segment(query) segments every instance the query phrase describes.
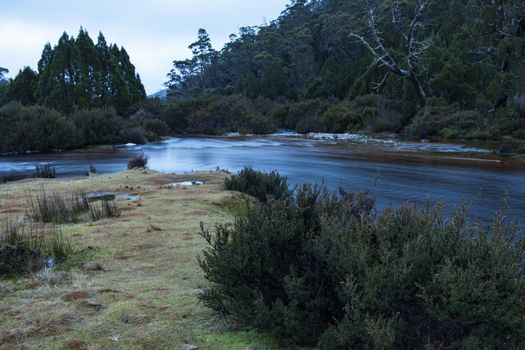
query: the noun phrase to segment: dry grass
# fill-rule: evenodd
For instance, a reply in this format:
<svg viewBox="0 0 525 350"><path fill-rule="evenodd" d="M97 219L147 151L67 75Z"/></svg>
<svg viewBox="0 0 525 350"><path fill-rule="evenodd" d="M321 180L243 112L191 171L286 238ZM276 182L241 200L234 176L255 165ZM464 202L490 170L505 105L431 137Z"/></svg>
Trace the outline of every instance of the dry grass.
<svg viewBox="0 0 525 350"><path fill-rule="evenodd" d="M15 280L0 280L0 349L56 349L71 348L94 349L181 349L184 344L191 344L201 349L273 349L268 338L257 333L226 330L222 322L209 310L199 304L195 296L206 283L195 259L205 245L202 239L194 234L198 232L200 220L210 224L232 220L230 209L236 201L237 195L222 190L225 173L208 173L183 176L165 175L146 170L134 170L111 175L103 175L65 180L34 179L0 185L0 218L9 214L1 210L8 208L20 208L15 214L24 215L24 192L38 190L44 184L49 191L63 193L106 191L126 192L140 196L140 200L120 203L121 216L92 223L84 222L62 226L63 233L71 242L76 253L60 266L61 271L47 270L26 278ZM188 188L161 189L162 185L188 180L204 180L206 185Z"/></svg>

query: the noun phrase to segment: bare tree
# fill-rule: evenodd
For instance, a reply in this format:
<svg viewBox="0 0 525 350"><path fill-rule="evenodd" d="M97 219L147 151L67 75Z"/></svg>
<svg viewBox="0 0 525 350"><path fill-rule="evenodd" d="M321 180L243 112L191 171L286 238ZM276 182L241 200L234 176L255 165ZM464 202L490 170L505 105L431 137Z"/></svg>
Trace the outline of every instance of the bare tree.
<svg viewBox="0 0 525 350"><path fill-rule="evenodd" d="M351 33L350 36L359 40L366 48L373 57L373 64L386 68L386 72L383 78L379 83L375 83L375 89L379 90L386 82L391 73L408 80L414 88L420 105L424 108L427 99L426 94L418 77L418 64L421 60L421 55L433 44L428 40L420 40L416 37L424 26L421 20L422 15L430 0L419 0L418 6L412 19L408 26L403 26L399 17L399 8L392 8L392 21L394 25L400 29L404 42L404 56L402 60L395 59L385 46L381 31L377 27L376 13L378 4L381 0L377 0L374 4L369 4L368 13L368 22L371 39L369 39L362 35Z"/></svg>

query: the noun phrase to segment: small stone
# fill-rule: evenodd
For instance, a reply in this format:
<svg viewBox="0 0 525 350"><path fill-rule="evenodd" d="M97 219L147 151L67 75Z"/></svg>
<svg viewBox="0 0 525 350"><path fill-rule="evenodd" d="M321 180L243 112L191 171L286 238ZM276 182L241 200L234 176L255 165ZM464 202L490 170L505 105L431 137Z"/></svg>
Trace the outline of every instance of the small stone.
<svg viewBox="0 0 525 350"><path fill-rule="evenodd" d="M182 345L182 350L198 350L198 347L194 346L195 345L187 344L186 343Z"/></svg>

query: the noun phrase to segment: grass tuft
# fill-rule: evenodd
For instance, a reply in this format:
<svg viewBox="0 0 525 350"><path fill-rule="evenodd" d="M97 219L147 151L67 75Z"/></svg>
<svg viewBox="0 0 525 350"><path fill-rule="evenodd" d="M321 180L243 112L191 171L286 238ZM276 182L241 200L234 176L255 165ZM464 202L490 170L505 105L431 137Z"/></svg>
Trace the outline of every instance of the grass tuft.
<svg viewBox="0 0 525 350"><path fill-rule="evenodd" d="M43 178L52 179L56 178L56 172L55 167L54 167L49 163L41 165L37 165L35 168L34 178Z"/></svg>

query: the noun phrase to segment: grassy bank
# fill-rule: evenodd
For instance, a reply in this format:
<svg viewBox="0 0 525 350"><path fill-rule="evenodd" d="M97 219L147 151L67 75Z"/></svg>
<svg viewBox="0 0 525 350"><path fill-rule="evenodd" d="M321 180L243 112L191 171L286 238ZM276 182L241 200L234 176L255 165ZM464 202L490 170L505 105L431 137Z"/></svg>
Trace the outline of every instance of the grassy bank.
<svg viewBox="0 0 525 350"><path fill-rule="evenodd" d="M134 170L116 174L66 180L26 180L0 186L0 218L25 215L26 191L39 191L43 185L47 191L61 193L107 191L127 193L139 198L120 202L122 213L121 217L104 219L93 223L88 221L61 226L64 236L70 240L74 252L67 261L56 268L21 277L0 280L0 349L68 349L181 349L190 345L203 349L265 349L274 347L269 338L256 333L238 332L229 328L211 311L198 303L196 295L206 284L195 258L206 244L198 234L200 221L209 225L218 222L226 222L232 219L232 210L240 195L223 190L225 173L203 173L180 176L161 174L155 172ZM203 186L169 188L171 183L192 180L205 181Z"/></svg>

